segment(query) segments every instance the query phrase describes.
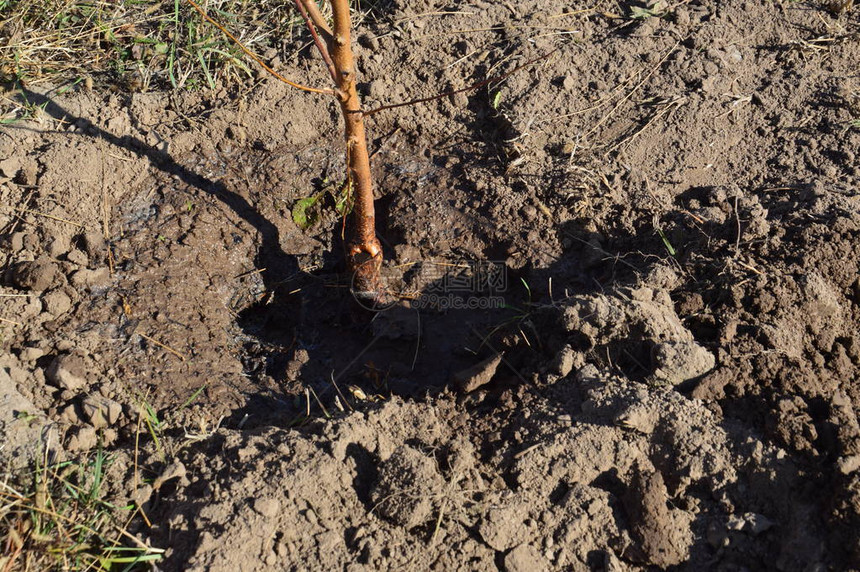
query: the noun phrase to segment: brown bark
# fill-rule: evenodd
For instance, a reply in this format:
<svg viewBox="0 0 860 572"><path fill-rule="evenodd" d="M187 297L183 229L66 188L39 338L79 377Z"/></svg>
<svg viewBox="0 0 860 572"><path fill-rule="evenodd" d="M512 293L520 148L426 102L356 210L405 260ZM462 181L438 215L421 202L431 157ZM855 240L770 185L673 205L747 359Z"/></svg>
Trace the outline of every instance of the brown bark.
<svg viewBox="0 0 860 572"><path fill-rule="evenodd" d="M330 41L332 34L331 30L325 19L319 9L316 0L308 0L304 5L311 19L320 33L320 34L324 36L327 42Z"/></svg>
<svg viewBox="0 0 860 572"><path fill-rule="evenodd" d="M347 172L354 199L352 218L346 242L346 253L348 269L353 275L353 289L358 295L378 297L379 285L379 272L382 260L382 249L375 232L375 217L373 188L364 122L359 99L356 90L356 70L350 42L351 24L348 0L331 0L333 15L333 31L330 45L331 57L335 68L339 102L344 119L347 154Z"/></svg>

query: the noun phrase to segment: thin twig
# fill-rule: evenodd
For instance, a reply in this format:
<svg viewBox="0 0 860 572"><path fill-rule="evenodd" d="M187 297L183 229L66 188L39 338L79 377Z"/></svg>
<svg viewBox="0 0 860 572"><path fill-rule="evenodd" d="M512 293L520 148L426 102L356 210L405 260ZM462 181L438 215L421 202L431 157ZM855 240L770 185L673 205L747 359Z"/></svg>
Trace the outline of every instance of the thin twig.
<svg viewBox="0 0 860 572"><path fill-rule="evenodd" d="M428 543L431 547L434 545L438 534L441 528L442 519L443 519L447 502L446 503L447 499L443 499L439 509L433 532L430 539Z"/></svg>
<svg viewBox="0 0 860 572"><path fill-rule="evenodd" d="M354 410L352 406L341 391L335 380L334 375L334 370L332 370L331 375L331 381L337 392L348 408L352 411Z"/></svg>
<svg viewBox="0 0 860 572"><path fill-rule="evenodd" d="M658 111L642 126L627 138L620 141L611 147L609 152L612 152L618 149L623 145L628 145L650 126L664 115L681 106L686 102L686 98L681 96L668 102L664 108Z"/></svg>
<svg viewBox="0 0 860 572"><path fill-rule="evenodd" d="M25 208L15 207L7 205L2 205L17 212L35 215L35 216L39 216L53 220L76 226L76 227L83 228L84 226L83 224L51 215L37 211Z"/></svg>
<svg viewBox="0 0 860 572"><path fill-rule="evenodd" d="M146 335L138 332L138 335L144 339L162 348L178 357L182 362L186 361L187 357L180 352L170 347L165 344Z"/></svg>
<svg viewBox="0 0 860 572"><path fill-rule="evenodd" d="M19 224L23 220L20 215L13 218L7 228L6 233L10 233L15 232ZM19 204L28 205L36 190L30 190L24 200Z"/></svg>
<svg viewBox="0 0 860 572"><path fill-rule="evenodd" d="M617 102L615 106L588 131L585 135L586 137L592 134L618 110L624 102L628 100L660 67L675 51L681 43L677 41L650 70L632 89Z"/></svg>
<svg viewBox="0 0 860 572"><path fill-rule="evenodd" d="M410 371L414 371L417 361L419 353L421 342L421 325L420 312L416 307L417 329L417 336L415 350L411 366Z"/></svg>
<svg viewBox="0 0 860 572"><path fill-rule="evenodd" d="M314 389L311 386L307 386L326 418L330 418L331 417L324 405L323 405Z"/></svg>
<svg viewBox="0 0 860 572"><path fill-rule="evenodd" d="M764 273L756 268L740 260L735 260L736 263L747 269L760 276L764 276Z"/></svg>
<svg viewBox="0 0 860 572"><path fill-rule="evenodd" d="M737 229L737 233L735 247L735 257L739 256L740 252L740 243L742 234L742 230L740 217L738 209L738 201L739 197L737 194L734 198L734 212L736 220Z"/></svg>
<svg viewBox="0 0 860 572"><path fill-rule="evenodd" d="M541 443L536 443L522 450L515 454L513 458L517 460L523 457L532 451L536 449L541 446Z"/></svg>
<svg viewBox="0 0 860 572"><path fill-rule="evenodd" d="M132 489L137 492L139 481L138 463L139 453L139 439L141 432L143 409L142 407L138 407L138 414L137 427L135 433L135 440L133 460L133 478Z"/></svg>
<svg viewBox="0 0 860 572"><path fill-rule="evenodd" d="M363 112L364 117L372 116L382 111L412 105L429 102L456 94L474 90L494 82L503 80L522 69L532 64L547 58L558 50L558 48L528 61L503 74L496 75L474 84L465 88L449 91L429 97L416 99L401 103L386 105L381 106L371 110Z"/></svg>
<svg viewBox="0 0 860 572"><path fill-rule="evenodd" d="M242 279L251 276L255 274L260 274L266 271L267 269L268 268L264 268L260 269L256 269L245 272L235 277L235 279Z"/></svg>
<svg viewBox="0 0 860 572"><path fill-rule="evenodd" d="M226 29L216 21L209 16L194 0L187 0L196 11L208 22L218 29L237 45L244 53L250 57L265 70L280 81L298 89L305 91L330 95L337 94L334 90L326 88L325 89L315 88L299 84L288 79L275 71L270 67L258 56L248 48Z"/></svg>

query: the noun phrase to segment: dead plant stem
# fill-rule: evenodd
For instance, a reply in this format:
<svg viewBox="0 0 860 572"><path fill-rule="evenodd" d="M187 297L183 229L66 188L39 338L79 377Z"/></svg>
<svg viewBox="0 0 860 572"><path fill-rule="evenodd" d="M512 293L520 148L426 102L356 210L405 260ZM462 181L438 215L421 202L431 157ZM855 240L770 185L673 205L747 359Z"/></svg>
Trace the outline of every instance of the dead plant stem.
<svg viewBox="0 0 860 572"><path fill-rule="evenodd" d="M140 337L158 346L179 358L182 362L186 361L187 357L182 353L159 341L147 335L137 332Z"/></svg>
<svg viewBox="0 0 860 572"><path fill-rule="evenodd" d="M17 212L22 213L29 214L42 217L71 225L82 228L84 225L80 223L66 219L30 209L25 208L13 207L3 205Z"/></svg>

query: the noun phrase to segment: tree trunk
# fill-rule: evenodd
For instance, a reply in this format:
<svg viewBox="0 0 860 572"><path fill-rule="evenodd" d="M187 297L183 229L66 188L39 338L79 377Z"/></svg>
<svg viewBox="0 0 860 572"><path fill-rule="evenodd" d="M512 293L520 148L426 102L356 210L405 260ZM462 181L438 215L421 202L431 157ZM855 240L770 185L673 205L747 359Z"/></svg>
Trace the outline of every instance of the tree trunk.
<svg viewBox="0 0 860 572"><path fill-rule="evenodd" d="M346 240L346 254L348 270L353 275L352 288L358 296L376 298L380 295L379 286L379 273L382 261L382 248L376 236L373 188L364 122L359 99L356 90L356 72L350 40L351 22L348 0L331 0L334 24L330 47L338 91L337 95L345 123L345 130L347 161L347 175L354 198L352 219Z"/></svg>

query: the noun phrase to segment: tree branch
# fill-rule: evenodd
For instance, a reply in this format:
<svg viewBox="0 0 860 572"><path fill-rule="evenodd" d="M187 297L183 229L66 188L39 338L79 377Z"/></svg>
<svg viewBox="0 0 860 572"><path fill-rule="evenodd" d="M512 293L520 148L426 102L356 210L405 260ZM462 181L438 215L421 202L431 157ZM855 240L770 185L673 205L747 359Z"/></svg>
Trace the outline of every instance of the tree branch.
<svg viewBox="0 0 860 572"><path fill-rule="evenodd" d="M333 35L331 29L320 11L318 6L315 0L305 0L306 8L310 17L314 24L320 31L327 43L330 43Z"/></svg>
<svg viewBox="0 0 860 572"><path fill-rule="evenodd" d="M338 81L338 76L331 58L327 44L323 43L317 31L317 27L309 15L308 6L312 5L316 6L315 0L294 0L297 7L304 19L307 27L321 56L325 63L331 76L336 85ZM329 38L332 36L329 33Z"/></svg>

